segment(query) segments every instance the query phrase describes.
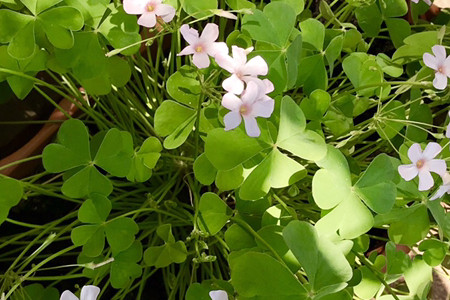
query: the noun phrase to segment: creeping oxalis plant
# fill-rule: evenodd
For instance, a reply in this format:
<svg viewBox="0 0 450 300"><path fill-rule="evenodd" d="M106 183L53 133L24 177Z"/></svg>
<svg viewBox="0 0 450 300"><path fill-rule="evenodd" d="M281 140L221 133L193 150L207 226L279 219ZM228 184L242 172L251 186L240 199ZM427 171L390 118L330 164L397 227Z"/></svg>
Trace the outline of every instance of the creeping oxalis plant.
<svg viewBox="0 0 450 300"><path fill-rule="evenodd" d="M450 15L440 1L390 0L122 0L0 0L0 299L27 300L161 299L212 300L253 299L313 300L392 299L448 299L438 282L448 282L450 174L446 164L450 158L449 29Z"/></svg>

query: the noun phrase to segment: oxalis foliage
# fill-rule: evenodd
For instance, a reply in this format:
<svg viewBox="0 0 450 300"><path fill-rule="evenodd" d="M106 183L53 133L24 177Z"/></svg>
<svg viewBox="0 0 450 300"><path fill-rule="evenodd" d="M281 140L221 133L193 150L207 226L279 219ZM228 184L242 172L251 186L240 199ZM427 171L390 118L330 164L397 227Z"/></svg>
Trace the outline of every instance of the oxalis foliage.
<svg viewBox="0 0 450 300"><path fill-rule="evenodd" d="M314 1L310 0L166 0L82 1L70 0L0 0L0 82L22 100L33 90L58 108L59 99L69 99L80 113L62 124L55 139L38 155L2 166L0 170L32 160L42 160L43 168L20 180L0 175L0 291L1 299L85 299L256 299L427 299L432 285L432 268L441 266L447 256L450 224L447 212L450 181L446 163L450 156L448 118L450 59L447 54L450 37L446 25L450 19L445 9L430 23L420 17L429 9L430 1L381 0ZM30 212L40 218L29 221Z"/></svg>

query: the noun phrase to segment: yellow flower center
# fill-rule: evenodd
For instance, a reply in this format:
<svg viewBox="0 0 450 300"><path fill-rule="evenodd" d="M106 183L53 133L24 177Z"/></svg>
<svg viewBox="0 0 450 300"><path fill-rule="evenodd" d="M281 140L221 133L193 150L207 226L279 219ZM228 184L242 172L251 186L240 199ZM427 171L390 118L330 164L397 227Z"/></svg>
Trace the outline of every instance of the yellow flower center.
<svg viewBox="0 0 450 300"><path fill-rule="evenodd" d="M438 70L439 73L444 73L444 71L443 67L439 67Z"/></svg>
<svg viewBox="0 0 450 300"><path fill-rule="evenodd" d="M154 8L153 4L148 4L147 7L147 11L149 12L153 12L155 10L155 6Z"/></svg>
<svg viewBox="0 0 450 300"><path fill-rule="evenodd" d="M249 108L245 105L243 105L241 106L239 111L241 115L244 115L248 113L249 112Z"/></svg>
<svg viewBox="0 0 450 300"><path fill-rule="evenodd" d="M199 53L203 52L203 47L201 46L197 46L195 49L196 52Z"/></svg>
<svg viewBox="0 0 450 300"><path fill-rule="evenodd" d="M426 162L422 159L420 160L418 160L416 164L416 167L419 169L423 167L425 163Z"/></svg>

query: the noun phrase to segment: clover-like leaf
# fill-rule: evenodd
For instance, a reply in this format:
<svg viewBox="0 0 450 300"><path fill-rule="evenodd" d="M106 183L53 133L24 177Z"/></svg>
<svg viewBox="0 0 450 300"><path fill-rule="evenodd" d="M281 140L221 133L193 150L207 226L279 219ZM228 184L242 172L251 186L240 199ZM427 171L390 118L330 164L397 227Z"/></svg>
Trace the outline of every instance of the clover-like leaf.
<svg viewBox="0 0 450 300"><path fill-rule="evenodd" d="M213 235L217 234L227 222L230 219L232 212L225 202L221 199L216 194L212 193L204 193L200 199L199 208L198 224L201 230L209 233Z"/></svg>
<svg viewBox="0 0 450 300"><path fill-rule="evenodd" d="M193 108L197 108L198 104L200 100L201 92L201 87L200 83L197 78L197 71L194 67L186 66L182 66L180 69L169 77L166 84L167 91L171 97L181 103Z"/></svg>
<svg viewBox="0 0 450 300"><path fill-rule="evenodd" d="M185 245L181 240L176 242L167 243L161 246L154 246L147 249L144 254L144 260L146 264L150 266L154 266L157 268L162 268L167 266L173 263L181 263L185 261L187 257L187 250Z"/></svg>
<svg viewBox="0 0 450 300"><path fill-rule="evenodd" d="M141 182L145 182L150 178L152 174L152 170L156 165L161 155L162 146L159 140L155 137L151 137L146 139L138 151L134 153L130 170L126 178L131 181Z"/></svg>
<svg viewBox="0 0 450 300"><path fill-rule="evenodd" d="M138 263L141 259L143 250L142 245L139 241L135 241L129 248L121 252L114 256L114 260L111 264L110 277L112 286L117 289L123 288L131 281L141 276L142 272L142 267Z"/></svg>
<svg viewBox="0 0 450 300"><path fill-rule="evenodd" d="M105 227L105 231L108 242L111 247L113 254L118 253L126 249L128 249L135 239L135 235L139 232L139 227L133 219L127 218L122 217L108 222Z"/></svg>
<svg viewBox="0 0 450 300"><path fill-rule="evenodd" d="M23 194L23 189L22 184L18 181L11 178L0 176L0 226L4 222L8 215L10 209L18 204L22 198Z"/></svg>
<svg viewBox="0 0 450 300"><path fill-rule="evenodd" d="M103 222L105 222L111 210L112 206L111 201L107 198L101 194L91 194L89 198L83 203L78 212L78 218L80 221L85 223L100 224Z"/></svg>
<svg viewBox="0 0 450 300"><path fill-rule="evenodd" d="M307 290L297 279L289 269L269 255L255 252L247 252L241 255L237 254L229 255L229 262L231 269L231 278L234 287L240 296L249 298L272 299L308 299Z"/></svg>
<svg viewBox="0 0 450 300"><path fill-rule="evenodd" d="M14 300L56 300L60 299L59 293L57 289L53 287L44 288L41 284L35 283L26 286L20 289L17 289L12 295L11 299Z"/></svg>
<svg viewBox="0 0 450 300"><path fill-rule="evenodd" d="M314 291L319 293L321 289L327 288L328 293L336 292L346 287L343 284L351 279L353 275L352 268L342 252L336 249L335 245L324 237L320 236L312 225L305 222L296 221L292 221L283 229L283 237L287 244L306 272L306 273Z"/></svg>

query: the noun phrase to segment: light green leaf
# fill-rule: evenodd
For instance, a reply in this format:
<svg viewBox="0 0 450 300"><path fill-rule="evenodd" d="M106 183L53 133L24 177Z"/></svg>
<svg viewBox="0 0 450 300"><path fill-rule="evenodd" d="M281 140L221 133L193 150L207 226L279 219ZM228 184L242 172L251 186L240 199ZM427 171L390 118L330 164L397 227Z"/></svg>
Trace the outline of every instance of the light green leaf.
<svg viewBox="0 0 450 300"><path fill-rule="evenodd" d="M19 31L26 26L29 22L33 21L33 17L28 15L23 14L7 9L0 9L0 23L9 25L4 25L0 27L0 43L9 43L18 32Z"/></svg>
<svg viewBox="0 0 450 300"><path fill-rule="evenodd" d="M427 234L429 230L429 219L427 210L426 206L420 204L407 208L403 208L405 215L400 219L396 219L390 226L388 230L389 237L394 243L398 244L402 244L411 245L423 239Z"/></svg>
<svg viewBox="0 0 450 300"><path fill-rule="evenodd" d="M171 134L181 125L189 119L196 114L194 110L190 108L171 100L166 100L160 105L156 111L155 116L155 130L159 135L163 136L167 136Z"/></svg>
<svg viewBox="0 0 450 300"><path fill-rule="evenodd" d="M218 4L217 0L204 0L200 1L196 0L183 0L182 3L183 10L189 15L197 19L203 18L212 14L211 10L213 9L217 9L218 5Z"/></svg>
<svg viewBox="0 0 450 300"><path fill-rule="evenodd" d="M325 287L334 286L338 286L344 288L341 284L346 282L352 278L353 274L352 269L342 252L336 249L335 245L330 241L325 238L318 235L314 227L306 222L292 221L287 225L283 231L283 237L287 244L306 272L314 291L319 291ZM332 292L340 291L339 287ZM308 241L306 243L301 241Z"/></svg>
<svg viewBox="0 0 450 300"><path fill-rule="evenodd" d="M113 253L113 254L118 253L124 250L129 248L135 240L135 236L138 232L139 228L135 221L129 218L122 217L108 222L105 228L106 237Z"/></svg>
<svg viewBox="0 0 450 300"><path fill-rule="evenodd" d="M302 34L303 42L308 44L314 48L319 51L323 51L323 46L325 35L325 28L323 24L319 21L313 18L310 18L300 23L300 27Z"/></svg>
<svg viewBox="0 0 450 300"><path fill-rule="evenodd" d="M310 94L309 98L304 98L300 104L300 107L305 115L306 119L311 120L319 120L323 118L323 116L328 109L331 101L331 97L326 91L320 90L316 90Z"/></svg>
<svg viewBox="0 0 450 300"><path fill-rule="evenodd" d="M168 243L164 245L151 247L146 250L144 254L144 259L145 263L149 266L154 266L157 268L163 268L173 263L181 263L185 261L187 257L187 250L185 245L182 241L178 241L174 243Z"/></svg>
<svg viewBox="0 0 450 300"><path fill-rule="evenodd" d="M112 206L111 201L106 197L100 194L91 194L89 198L83 203L78 212L78 218L81 222L85 223L100 224L106 220L111 210Z"/></svg>
<svg viewBox="0 0 450 300"><path fill-rule="evenodd" d="M32 21L27 23L24 27L19 30L12 39L8 47L8 53L13 57L20 60L22 59L26 59L32 56L35 52L35 23L36 22Z"/></svg>
<svg viewBox="0 0 450 300"><path fill-rule="evenodd" d="M217 173L217 169L215 168L214 167L208 159L205 153L203 153L199 156L198 156L194 163L193 168L195 177L201 184L206 185L211 185L214 181Z"/></svg>
<svg viewBox="0 0 450 300"><path fill-rule="evenodd" d="M0 176L0 226L4 222L8 215L10 209L18 204L22 198L23 194L23 188L20 182L15 180L11 178Z"/></svg>
<svg viewBox="0 0 450 300"><path fill-rule="evenodd" d="M107 196L112 192L113 188L112 184L108 178L103 175L97 170L95 166L86 166L66 180L63 185L61 189L64 195L74 198L82 198L90 194L94 193L98 193Z"/></svg>
<svg viewBox="0 0 450 300"><path fill-rule="evenodd" d="M137 262L141 261L143 249L142 250L142 245L139 241L135 241L129 248L118 254L114 256L114 260L111 264L111 268L110 275L111 284L115 289L123 288L133 280L141 276L142 272L142 268Z"/></svg>
<svg viewBox="0 0 450 300"><path fill-rule="evenodd" d="M220 197L213 193L204 193L200 199L199 209L199 213L198 224L201 231L207 232L213 235L217 234L228 221L232 214L231 210L223 200L219 198Z"/></svg>
<svg viewBox="0 0 450 300"><path fill-rule="evenodd" d="M357 8L355 12L357 20L359 25L369 37L373 37L377 36L381 28L381 23L382 25L383 19L381 13L376 2L368 6L364 6Z"/></svg>
<svg viewBox="0 0 450 300"><path fill-rule="evenodd" d="M201 93L201 88L200 83L198 80L197 70L192 67L188 66L183 66L176 72L169 77L166 84L167 91L171 97L179 102L184 104L193 108L197 108Z"/></svg>
<svg viewBox="0 0 450 300"><path fill-rule="evenodd" d="M239 165L229 170L221 170L217 171L217 175L215 181L216 186L218 187L220 191L225 191L237 189L242 183L244 180L244 169L242 165Z"/></svg>

